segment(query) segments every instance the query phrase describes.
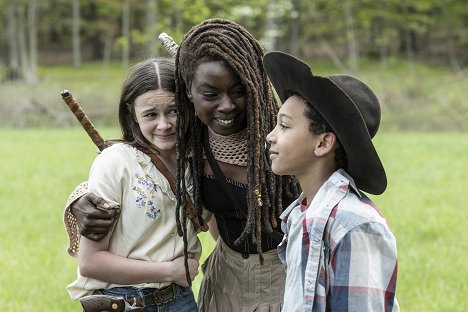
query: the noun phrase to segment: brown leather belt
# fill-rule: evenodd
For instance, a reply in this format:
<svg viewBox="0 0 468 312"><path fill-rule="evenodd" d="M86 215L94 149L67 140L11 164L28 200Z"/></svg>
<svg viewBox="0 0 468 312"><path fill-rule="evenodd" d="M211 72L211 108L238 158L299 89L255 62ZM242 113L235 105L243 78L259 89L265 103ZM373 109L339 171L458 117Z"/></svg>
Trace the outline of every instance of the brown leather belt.
<svg viewBox="0 0 468 312"><path fill-rule="evenodd" d="M159 306L170 302L176 298L178 288L183 288L173 283L168 286L156 289L152 292L143 295L143 299L141 296L127 296L125 300L133 309L129 311L144 311L146 306L150 305L154 305ZM108 308L112 311L124 311L125 307L121 307L116 305L114 309L114 307ZM101 290L95 290L94 295L102 294ZM100 297L104 297L113 298L112 296L101 295ZM120 307L123 310L119 310Z"/></svg>
<svg viewBox="0 0 468 312"><path fill-rule="evenodd" d="M144 299L145 305L162 305L170 302L175 299L177 292L177 287L179 287L175 284L170 284L170 285L155 290L154 292L147 294L144 295Z"/></svg>

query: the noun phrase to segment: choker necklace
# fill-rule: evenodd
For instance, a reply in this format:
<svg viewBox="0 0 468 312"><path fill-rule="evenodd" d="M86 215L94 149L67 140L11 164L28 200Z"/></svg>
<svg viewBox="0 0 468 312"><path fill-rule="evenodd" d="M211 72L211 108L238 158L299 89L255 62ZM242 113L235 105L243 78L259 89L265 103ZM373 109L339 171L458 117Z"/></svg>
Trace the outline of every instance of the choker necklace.
<svg viewBox="0 0 468 312"><path fill-rule="evenodd" d="M213 153L215 159L221 162L242 166L247 166L248 151L247 146L247 128L244 129L236 133L227 136L223 136L215 133L208 127L209 143Z"/></svg>

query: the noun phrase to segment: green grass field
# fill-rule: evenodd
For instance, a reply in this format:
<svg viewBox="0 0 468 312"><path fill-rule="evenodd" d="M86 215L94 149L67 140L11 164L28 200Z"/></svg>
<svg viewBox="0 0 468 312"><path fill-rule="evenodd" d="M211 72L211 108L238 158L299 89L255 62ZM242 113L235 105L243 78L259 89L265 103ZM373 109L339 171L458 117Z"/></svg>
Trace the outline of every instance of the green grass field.
<svg viewBox="0 0 468 312"><path fill-rule="evenodd" d="M403 311L466 311L468 307L468 265L465 260L468 256L468 215L464 192L468 182L468 133L396 133L380 133L376 139L376 144L387 171L389 182L388 189L384 195L373 198L385 215L398 240L399 273L397 296ZM78 183L87 177L89 168L95 156L95 148L84 132L79 128L57 129L0 130L0 248L0 306L2 311L80 311L80 305L69 298L64 287L75 278L76 260L66 254L67 241L62 219L63 208L69 194ZM119 133L115 128L101 131L105 138L115 137ZM212 248L213 243L209 237L202 237L206 252ZM198 278L194 284L195 292L200 283Z"/></svg>

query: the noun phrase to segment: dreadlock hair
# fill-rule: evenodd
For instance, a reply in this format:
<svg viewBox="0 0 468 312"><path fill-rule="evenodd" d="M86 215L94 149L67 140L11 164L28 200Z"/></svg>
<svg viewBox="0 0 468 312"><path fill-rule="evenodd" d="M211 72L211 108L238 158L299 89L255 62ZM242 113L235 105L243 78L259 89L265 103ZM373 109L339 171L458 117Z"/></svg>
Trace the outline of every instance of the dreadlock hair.
<svg viewBox="0 0 468 312"><path fill-rule="evenodd" d="M141 95L149 91L163 89L175 93L175 67L173 58L164 58L150 58L140 62L131 67L126 79L123 84L119 104L119 121L122 133L123 141L133 146L140 146L151 150L155 150L154 146L144 137L136 120L135 111L135 100Z"/></svg>
<svg viewBox="0 0 468 312"><path fill-rule="evenodd" d="M185 182L182 178L190 152L194 183L194 205L199 216L202 211L202 202L201 185L204 164L202 142L204 125L195 114L194 106L186 95L190 88L195 70L201 63L213 61L224 61L239 77L246 91L247 97L247 130L248 152L247 175L248 184L247 191L248 214L244 230L235 243L238 244L249 236L256 245L260 260L263 264L263 257L261 249L261 231L271 232L277 225L277 219L282 210L282 200L284 195L291 199L299 196L299 184L290 176L275 176L271 170L271 163L266 145L266 136L276 124L276 116L279 109L271 86L263 67L263 50L255 38L241 26L231 21L216 18L209 19L194 27L185 35L179 47L176 57L176 101L179 113L177 139L177 181L181 181L177 189L177 216L186 214L179 214L180 207L185 207L184 195L186 188ZM184 127L191 129L189 134L183 132ZM180 220L178 220L178 230L182 230L180 226Z"/></svg>

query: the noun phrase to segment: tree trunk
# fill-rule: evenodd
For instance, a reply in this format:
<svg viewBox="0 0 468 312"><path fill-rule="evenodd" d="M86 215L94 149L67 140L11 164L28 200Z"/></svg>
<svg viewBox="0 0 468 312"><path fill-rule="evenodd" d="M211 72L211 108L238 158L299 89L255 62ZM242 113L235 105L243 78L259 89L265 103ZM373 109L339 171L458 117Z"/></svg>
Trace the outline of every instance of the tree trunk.
<svg viewBox="0 0 468 312"><path fill-rule="evenodd" d="M386 69L387 67L388 52L387 45L388 41L386 37L385 30L385 21L384 17L381 15L377 17L377 22L376 20L377 26L377 44L379 49L380 61L380 66L382 69ZM384 10L385 8L385 1L387 0L378 0L378 4L380 11Z"/></svg>
<svg viewBox="0 0 468 312"><path fill-rule="evenodd" d="M102 36L102 32L98 29L95 31L93 31L88 34L88 41L92 43L90 46L92 53L92 59L98 59L102 57L105 58L104 54L105 46L104 48L105 43L103 41ZM95 1L88 1L86 17L86 22L92 25L99 24L98 22L100 18L98 11L99 4ZM114 27L110 27L108 31L112 31ZM109 18L113 20L113 14ZM108 34L104 35L108 37Z"/></svg>
<svg viewBox="0 0 468 312"><path fill-rule="evenodd" d="M159 5L158 0L146 0L146 4L145 29L149 36L149 39L146 45L147 52L150 56L154 56L159 55L159 49L160 45L158 43L158 38L159 33L157 33L157 27L158 5Z"/></svg>
<svg viewBox="0 0 468 312"><path fill-rule="evenodd" d="M414 59L414 52L412 48L411 30L404 26L403 27L404 45L406 56L408 60L410 65L410 69L412 70ZM406 1L403 1L402 9L404 17L403 21L406 21L409 17L409 12L408 7Z"/></svg>
<svg viewBox="0 0 468 312"><path fill-rule="evenodd" d="M37 0L29 0L28 7L28 22L29 44L29 62L30 60L27 83L31 84L35 84L38 80L37 71L38 61L37 54L38 50L37 39L37 13L38 15L37 6Z"/></svg>
<svg viewBox="0 0 468 312"><path fill-rule="evenodd" d="M114 33L112 31L108 31L105 36L104 40L103 59L103 78L106 79L108 78L108 73L109 65L112 53L112 49L114 37Z"/></svg>
<svg viewBox="0 0 468 312"><path fill-rule="evenodd" d="M444 1L444 5L442 5L443 20L447 30L447 37L446 35L447 43L447 50L449 62L451 67L452 71L456 73L461 71L461 68L458 61L454 42L454 36L450 13L448 9L448 5L447 1Z"/></svg>
<svg viewBox="0 0 468 312"><path fill-rule="evenodd" d="M9 55L8 62L6 77L7 80L12 80L21 79L21 75L19 63L19 53L17 37L18 30L17 15L17 11L16 7L18 2L8 1L7 14L7 34Z"/></svg>
<svg viewBox="0 0 468 312"><path fill-rule="evenodd" d="M123 2L122 23L122 35L124 39L124 41L122 49L122 66L125 71L128 69L129 65L129 56L130 34L130 2L131 1L127 0Z"/></svg>
<svg viewBox="0 0 468 312"><path fill-rule="evenodd" d="M345 0L344 4L345 24L345 32L347 41L348 49L348 61L351 71L355 72L358 68L358 56L357 45L355 35L354 18L352 10L352 0Z"/></svg>
<svg viewBox="0 0 468 312"><path fill-rule="evenodd" d="M29 69L28 71L29 63L27 45L26 41L25 16L24 8L22 5L18 5L17 10L17 22L18 29L17 27L18 52L20 64L21 72L21 76L23 80L27 83L29 83Z"/></svg>
<svg viewBox="0 0 468 312"><path fill-rule="evenodd" d="M81 66L81 62L80 29L80 1L78 0L73 0L73 6L72 11L73 9L72 28L72 34L73 56L73 64L75 68L80 68Z"/></svg>
<svg viewBox="0 0 468 312"><path fill-rule="evenodd" d="M275 20L276 19L275 15L276 9L275 1L269 1L267 5L267 9L265 23L265 27L266 31L261 39L262 45L266 51L276 50L277 48L276 43L277 45L276 38L276 30L277 24Z"/></svg>
<svg viewBox="0 0 468 312"><path fill-rule="evenodd" d="M299 36L300 28L300 5L299 0L293 0L292 7L293 5L291 20L291 38L290 36L291 41L290 42L291 54L299 57L300 49L300 40Z"/></svg>
<svg viewBox="0 0 468 312"><path fill-rule="evenodd" d="M184 26L184 22L182 14L182 10L179 8L180 4L180 0L176 0L172 1L172 6L174 13L175 11L174 17L171 24L171 29L173 29L173 33L171 34L172 31L165 29L162 30L162 32L166 32L169 36L173 37L176 33L178 34L183 32Z"/></svg>

